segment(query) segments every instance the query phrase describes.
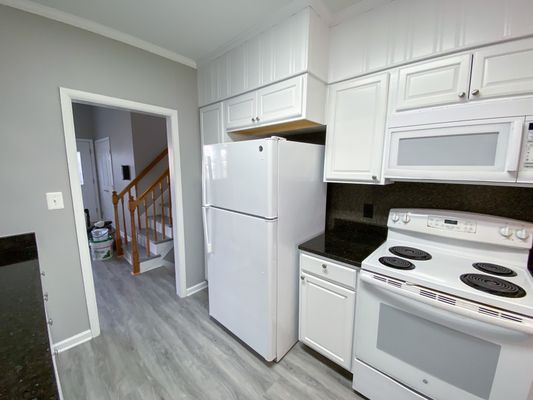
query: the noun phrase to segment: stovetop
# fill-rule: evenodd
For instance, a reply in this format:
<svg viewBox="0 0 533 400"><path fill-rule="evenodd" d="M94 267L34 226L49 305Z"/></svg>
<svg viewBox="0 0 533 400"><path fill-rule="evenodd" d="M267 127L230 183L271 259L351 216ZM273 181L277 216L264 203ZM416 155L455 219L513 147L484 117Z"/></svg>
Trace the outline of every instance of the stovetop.
<svg viewBox="0 0 533 400"><path fill-rule="evenodd" d="M519 265L508 262L504 254L499 258L483 256L483 253L470 253L468 249L448 251L437 243L432 246L425 242L423 247L415 241L411 242L389 239L373 253L362 262L362 269L466 299L528 316L533 317L533 278L525 265ZM403 256L398 256L397 247L406 247L410 248ZM479 284L486 285L489 291L482 291L475 287ZM502 295L493 294L496 290L502 290ZM481 271L480 267L484 269L492 273Z"/></svg>

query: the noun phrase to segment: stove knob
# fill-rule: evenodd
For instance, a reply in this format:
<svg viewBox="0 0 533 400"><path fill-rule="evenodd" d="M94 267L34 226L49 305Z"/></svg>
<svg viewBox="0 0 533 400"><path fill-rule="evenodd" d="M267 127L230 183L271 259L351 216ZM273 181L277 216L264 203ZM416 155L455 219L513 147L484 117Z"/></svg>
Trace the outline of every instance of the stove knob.
<svg viewBox="0 0 533 400"><path fill-rule="evenodd" d="M406 224L410 222L410 216L408 214L404 214L402 218L402 222Z"/></svg>
<svg viewBox="0 0 533 400"><path fill-rule="evenodd" d="M512 232L508 225L503 227L502 226L499 230L500 235L506 238L509 238L512 234Z"/></svg>
<svg viewBox="0 0 533 400"><path fill-rule="evenodd" d="M526 240L529 238L529 234L527 230L523 228L521 229L516 231L515 234L516 237L521 240Z"/></svg>
<svg viewBox="0 0 533 400"><path fill-rule="evenodd" d="M400 217L397 213L393 213L391 216L391 220L395 223L399 221L400 219Z"/></svg>

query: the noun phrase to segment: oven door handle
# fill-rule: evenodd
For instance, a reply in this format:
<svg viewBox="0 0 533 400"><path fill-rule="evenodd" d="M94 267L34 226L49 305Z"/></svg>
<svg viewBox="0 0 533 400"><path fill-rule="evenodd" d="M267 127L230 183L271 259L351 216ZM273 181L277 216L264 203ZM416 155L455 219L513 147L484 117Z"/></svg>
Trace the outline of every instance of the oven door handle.
<svg viewBox="0 0 533 400"><path fill-rule="evenodd" d="M505 333L510 334L510 331L518 332L529 335L533 335L533 320L529 320L524 317L525 321L522 323L482 314L476 311L434 300L411 292L372 278L373 274L363 270L360 274L360 280L374 287L382 293L396 298L406 304L411 308L431 316L443 319L446 325L452 324L461 325L461 326L486 331L496 327L502 328L506 330L498 329L499 333ZM477 324L473 324L471 319L477 320L485 323L483 329ZM440 309L444 311L436 314L434 309L432 310L427 306Z"/></svg>

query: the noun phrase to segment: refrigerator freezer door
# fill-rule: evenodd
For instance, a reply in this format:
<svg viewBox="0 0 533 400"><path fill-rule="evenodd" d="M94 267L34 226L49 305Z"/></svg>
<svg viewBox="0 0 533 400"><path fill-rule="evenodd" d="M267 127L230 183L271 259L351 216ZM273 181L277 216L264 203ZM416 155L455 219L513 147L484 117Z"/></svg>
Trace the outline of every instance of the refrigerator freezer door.
<svg viewBox="0 0 533 400"><path fill-rule="evenodd" d="M276 239L277 221L263 219L209 207L206 214L207 225L209 230L212 250L207 256L209 281L209 314L268 361L276 359Z"/></svg>
<svg viewBox="0 0 533 400"><path fill-rule="evenodd" d="M204 146L204 204L220 208L271 219L277 217L277 163L278 139L268 139L237 142Z"/></svg>

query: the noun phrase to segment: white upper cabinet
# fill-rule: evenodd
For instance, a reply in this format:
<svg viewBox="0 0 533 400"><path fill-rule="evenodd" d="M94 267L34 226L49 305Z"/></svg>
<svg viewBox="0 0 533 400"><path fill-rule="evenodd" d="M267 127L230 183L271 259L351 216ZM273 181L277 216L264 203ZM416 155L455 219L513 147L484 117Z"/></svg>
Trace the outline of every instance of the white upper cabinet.
<svg viewBox="0 0 533 400"><path fill-rule="evenodd" d="M262 88L227 100L225 102L226 127L227 131L238 131L255 129L270 125L281 123L298 122L300 128L324 123L325 84L307 73Z"/></svg>
<svg viewBox="0 0 533 400"><path fill-rule="evenodd" d="M257 115L257 106L256 93L252 92L253 93L247 93L243 95L232 98L224 102L225 126L228 131L237 129L248 126L254 123Z"/></svg>
<svg viewBox="0 0 533 400"><path fill-rule="evenodd" d="M387 105L389 74L383 73L377 75L336 84L329 86L328 99L326 149L325 162L325 181L372 183L383 183L381 167L383 158L383 145L387 112Z"/></svg>
<svg viewBox="0 0 533 400"><path fill-rule="evenodd" d="M443 58L410 66L400 68L397 73L397 93L395 110L401 110L446 104L450 104L463 102L467 100L469 87L471 63L471 54Z"/></svg>
<svg viewBox="0 0 533 400"><path fill-rule="evenodd" d="M207 145L211 144L222 143L229 140L225 133L223 115L223 108L222 103L216 103L216 104L209 106L200 109L200 127L201 131L202 145Z"/></svg>
<svg viewBox="0 0 533 400"><path fill-rule="evenodd" d="M311 8L308 7L241 44L236 46L215 60L200 65L198 73L199 102L200 106L212 103L308 72L325 81L327 77L328 27Z"/></svg>
<svg viewBox="0 0 533 400"><path fill-rule="evenodd" d="M530 20L533 13L533 0L404 0L388 2L369 11L344 20L330 28L329 74L328 83L333 83L424 58L472 47L486 45L527 35L533 35L533 25Z"/></svg>
<svg viewBox="0 0 533 400"><path fill-rule="evenodd" d="M269 122L293 118L302 115L303 76L300 76L295 78L265 87L257 91L257 122Z"/></svg>
<svg viewBox="0 0 533 400"><path fill-rule="evenodd" d="M533 94L533 39L526 39L497 45L480 49L474 52L474 58L472 72L472 77L470 99L480 99L496 97L520 95L529 95Z"/></svg>

